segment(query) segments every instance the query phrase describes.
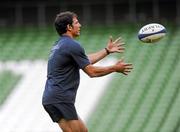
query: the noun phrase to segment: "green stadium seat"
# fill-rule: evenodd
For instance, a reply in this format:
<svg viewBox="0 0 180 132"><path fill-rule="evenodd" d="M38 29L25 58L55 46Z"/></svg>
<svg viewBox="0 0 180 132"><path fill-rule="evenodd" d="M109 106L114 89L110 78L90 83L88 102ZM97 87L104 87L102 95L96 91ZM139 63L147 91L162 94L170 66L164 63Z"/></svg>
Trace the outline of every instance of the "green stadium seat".
<svg viewBox="0 0 180 132"><path fill-rule="evenodd" d="M87 53L90 53L96 51L105 47L109 36L113 35L114 38L121 35L126 44L126 51L122 54L115 54L116 59L120 59L124 55L125 60L133 63L134 67L133 71L127 77L119 74L115 74L110 85L108 87L93 113L88 120L88 125L89 131L98 132L163 132L180 131L180 127L178 125L180 117L179 110L180 95L179 93L180 63L179 59L180 53L180 48L179 44L180 40L180 29L175 27L167 27L168 31L167 35L160 41L154 44L147 44L140 42L137 38L137 29L130 25L126 24L106 28L106 32L104 26L85 28L80 38L78 39L84 47ZM11 29L0 31L0 61L6 61L15 60L19 61L26 60L34 60L38 59L43 60L47 60L50 49L58 37L50 27L41 29L29 27L30 28L23 28ZM4 81L0 82L0 86L4 87L8 87L8 81ZM9 34L11 34L11 38L8 38Z"/></svg>

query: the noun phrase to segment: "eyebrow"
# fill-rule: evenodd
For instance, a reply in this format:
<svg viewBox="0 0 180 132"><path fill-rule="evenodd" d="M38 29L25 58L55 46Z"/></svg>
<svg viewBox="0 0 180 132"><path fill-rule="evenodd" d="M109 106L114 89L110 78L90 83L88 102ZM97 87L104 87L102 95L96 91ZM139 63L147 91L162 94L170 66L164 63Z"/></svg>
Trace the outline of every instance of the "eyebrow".
<svg viewBox="0 0 180 132"><path fill-rule="evenodd" d="M78 23L80 21L76 20L75 19L74 23Z"/></svg>
<svg viewBox="0 0 180 132"><path fill-rule="evenodd" d="M76 20L74 22L78 21L77 17L73 17L73 20Z"/></svg>

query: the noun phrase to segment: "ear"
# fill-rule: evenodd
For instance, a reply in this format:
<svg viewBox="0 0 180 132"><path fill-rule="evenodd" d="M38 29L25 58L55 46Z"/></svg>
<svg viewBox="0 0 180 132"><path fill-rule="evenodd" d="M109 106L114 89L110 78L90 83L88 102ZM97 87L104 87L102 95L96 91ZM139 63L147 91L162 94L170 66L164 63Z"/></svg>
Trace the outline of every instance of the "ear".
<svg viewBox="0 0 180 132"><path fill-rule="evenodd" d="M67 30L71 31L72 29L72 27L69 23L67 26Z"/></svg>

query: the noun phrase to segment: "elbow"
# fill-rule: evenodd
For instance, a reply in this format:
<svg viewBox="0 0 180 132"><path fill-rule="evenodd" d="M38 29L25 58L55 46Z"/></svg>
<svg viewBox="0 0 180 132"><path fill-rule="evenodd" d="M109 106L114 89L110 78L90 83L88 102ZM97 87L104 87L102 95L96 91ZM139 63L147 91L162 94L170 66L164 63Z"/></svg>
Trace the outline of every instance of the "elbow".
<svg viewBox="0 0 180 132"><path fill-rule="evenodd" d="M96 70L91 70L87 72L86 72L89 77L92 78L98 77L97 76L97 75L95 71Z"/></svg>
<svg viewBox="0 0 180 132"><path fill-rule="evenodd" d="M89 74L87 75L91 78L93 78L98 77L94 74Z"/></svg>
<svg viewBox="0 0 180 132"><path fill-rule="evenodd" d="M86 66L84 70L87 75L91 78L98 77L98 73L95 67L91 65L87 65L89 66Z"/></svg>
<svg viewBox="0 0 180 132"><path fill-rule="evenodd" d="M90 60L90 64L92 65L96 63L98 61L94 61Z"/></svg>
<svg viewBox="0 0 180 132"><path fill-rule="evenodd" d="M97 77L96 73L93 71L91 71L86 74L91 78Z"/></svg>

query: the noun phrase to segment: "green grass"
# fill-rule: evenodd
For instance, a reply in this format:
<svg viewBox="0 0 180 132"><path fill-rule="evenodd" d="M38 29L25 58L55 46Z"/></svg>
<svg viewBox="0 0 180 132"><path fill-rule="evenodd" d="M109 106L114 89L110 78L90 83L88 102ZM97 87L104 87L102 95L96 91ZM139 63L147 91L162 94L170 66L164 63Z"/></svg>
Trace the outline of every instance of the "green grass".
<svg viewBox="0 0 180 132"><path fill-rule="evenodd" d="M178 121L180 118L180 114L175 110L179 109L179 105L176 104L178 101L180 95L179 90L180 66L179 59L180 53L179 38L176 36L179 36L179 30L174 31L174 28L168 28L169 30L167 36L157 43L153 44L146 44L139 42L136 38L136 33L128 34L128 39L126 39L126 51L123 55L125 59L133 63L134 68L132 72L127 77L117 74L114 77L113 81L109 84L104 96L101 99L97 107L89 118L88 123L89 131L98 132L141 132L150 132L171 131L177 128ZM176 34L173 36L170 34ZM170 119L172 123L170 123Z"/></svg>
<svg viewBox="0 0 180 132"><path fill-rule="evenodd" d="M4 72L0 72L0 105L3 104L3 103L8 96L14 88L17 83L20 79L20 75L16 75L9 71L2 71Z"/></svg>
<svg viewBox="0 0 180 132"><path fill-rule="evenodd" d="M0 32L0 48L1 50L0 55L0 59L1 61L14 60L28 60L43 59L47 60L51 48L54 43L58 38L58 36L56 32L52 27L40 28L31 27L25 28L16 28L2 29ZM119 26L114 26L110 27L98 26L86 27L82 27L82 31L81 35L78 39L85 49L87 53L90 53L96 51L105 47L108 41L109 37L109 36L113 35L114 39L120 36L124 37L122 38L127 38L127 34L131 33L134 28L135 27L129 28L125 28L128 26L123 25Z"/></svg>
<svg viewBox="0 0 180 132"><path fill-rule="evenodd" d="M152 44L146 44L139 41L137 37L138 31L143 24L119 24L121 25L107 26L100 26L82 27L81 36L77 40L82 44L88 54L89 53L94 52L104 48L106 45L110 36L112 35L114 39L121 36L126 44L125 45L126 51L122 54L114 54L109 56L119 59L124 56L125 61L133 64L134 69L128 76L124 76L121 74L115 74L115 75L101 99L98 105L90 117L87 124L90 132L159 132L168 132L179 131L180 127L179 126L180 116L179 112L180 104L179 106L180 97L179 88L180 84L179 80L180 76L180 60L179 62L180 50L179 40L180 32L180 28L171 24L167 24L163 25L167 28L167 35L159 42ZM38 28L30 27L28 28L22 28L2 29L0 32L0 61L19 60L31 60L40 59L47 60L49 52L53 44L58 38L58 37L53 28L49 27L45 28ZM16 83L20 77L6 71L5 73L0 73L0 85L3 90L1 91L5 91L6 95L2 92L0 97L6 98L8 94Z"/></svg>

